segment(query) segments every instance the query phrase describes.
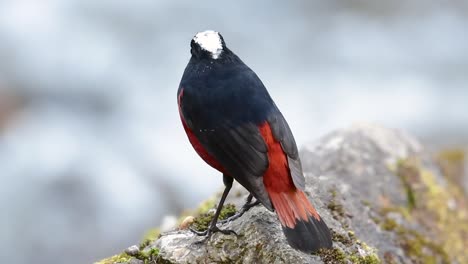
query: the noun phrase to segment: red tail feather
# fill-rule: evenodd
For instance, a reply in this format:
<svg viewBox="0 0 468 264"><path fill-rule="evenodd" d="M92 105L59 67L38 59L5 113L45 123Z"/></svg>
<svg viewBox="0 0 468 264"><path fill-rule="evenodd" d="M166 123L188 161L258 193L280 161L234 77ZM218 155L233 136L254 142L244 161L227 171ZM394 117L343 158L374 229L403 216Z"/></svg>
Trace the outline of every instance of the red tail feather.
<svg viewBox="0 0 468 264"><path fill-rule="evenodd" d="M268 147L269 166L266 171L263 177L264 184L281 223L284 231L289 243L296 248L308 252L315 251L323 247L331 247L332 243L328 227L321 219L319 215L313 206L309 201L303 191L296 188L291 177L286 156L279 142L274 138L269 124L267 122L259 127L262 135Z"/></svg>
<svg viewBox="0 0 468 264"><path fill-rule="evenodd" d="M296 221L300 219L306 221L310 215L319 220L320 218L315 209L308 200L303 192L296 188L292 180L288 166L287 158L279 142L274 138L268 123L267 122L260 126L260 131L268 147L269 166L263 177L264 184L281 222L285 226L292 228L295 226Z"/></svg>
<svg viewBox="0 0 468 264"><path fill-rule="evenodd" d="M274 206L277 213L280 221L282 225L293 229L297 221L308 221L309 217L313 217L317 220L320 220L320 216L318 214L315 209L307 199L305 195L302 191L296 189L295 191L285 192L281 193L269 192L271 201Z"/></svg>

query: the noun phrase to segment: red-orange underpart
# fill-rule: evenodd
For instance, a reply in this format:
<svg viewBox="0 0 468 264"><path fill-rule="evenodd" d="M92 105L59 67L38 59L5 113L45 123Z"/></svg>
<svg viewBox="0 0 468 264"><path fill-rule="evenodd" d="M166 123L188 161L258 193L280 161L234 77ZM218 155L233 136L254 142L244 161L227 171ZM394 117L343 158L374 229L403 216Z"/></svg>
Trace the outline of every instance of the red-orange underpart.
<svg viewBox="0 0 468 264"><path fill-rule="evenodd" d="M318 214L303 192L295 187L291 177L288 165L287 157L282 148L280 143L274 137L268 122L266 122L259 126L260 132L268 148L268 152L269 166L264 174L263 179L264 184L281 222L285 226L293 229L297 221L297 220L308 221L308 216L312 216L318 220L321 220Z"/></svg>

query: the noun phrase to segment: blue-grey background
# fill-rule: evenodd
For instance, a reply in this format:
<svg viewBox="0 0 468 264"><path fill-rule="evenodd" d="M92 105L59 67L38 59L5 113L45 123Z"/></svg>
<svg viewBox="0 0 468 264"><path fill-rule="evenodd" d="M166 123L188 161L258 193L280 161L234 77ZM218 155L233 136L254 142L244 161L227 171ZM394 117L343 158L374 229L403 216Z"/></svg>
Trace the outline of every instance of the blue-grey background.
<svg viewBox="0 0 468 264"><path fill-rule="evenodd" d="M189 42L196 32L208 29L220 30L228 44L262 79L289 122L300 145L336 128L345 127L356 121L371 121L412 132L430 144L446 146L464 144L468 141L468 1L337 1L204 1L136 0L130 1L100 0L5 0L0 2L0 254L2 263L87 263L115 253L139 241L145 230L160 224L163 214L177 214L184 208L193 207L223 185L220 175L202 162L189 145L179 120L176 103L176 90L189 56Z"/></svg>

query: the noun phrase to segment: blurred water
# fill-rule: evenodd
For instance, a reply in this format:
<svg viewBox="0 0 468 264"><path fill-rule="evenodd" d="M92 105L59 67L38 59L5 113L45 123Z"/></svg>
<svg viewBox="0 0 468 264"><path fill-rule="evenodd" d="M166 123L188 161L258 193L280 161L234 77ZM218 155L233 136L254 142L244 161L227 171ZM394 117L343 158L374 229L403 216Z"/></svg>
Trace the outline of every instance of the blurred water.
<svg viewBox="0 0 468 264"><path fill-rule="evenodd" d="M0 254L4 263L87 263L118 251L138 241L146 229L159 224L162 215L193 206L223 185L220 176L198 158L186 139L178 117L175 95L180 78L189 57L189 41L198 30L213 29L222 32L227 43L261 77L292 127L299 145L333 129L346 126L355 121L372 121L410 131L428 140L455 143L466 142L468 127L468 51L468 4L461 0L441 7L436 1L393 2L376 4L371 1L292 1L274 4L269 1L238 1L221 4L217 1L100 1L19 0L0 2L0 96L10 96L22 102L17 111L0 132L0 174L4 183L0 186Z"/></svg>

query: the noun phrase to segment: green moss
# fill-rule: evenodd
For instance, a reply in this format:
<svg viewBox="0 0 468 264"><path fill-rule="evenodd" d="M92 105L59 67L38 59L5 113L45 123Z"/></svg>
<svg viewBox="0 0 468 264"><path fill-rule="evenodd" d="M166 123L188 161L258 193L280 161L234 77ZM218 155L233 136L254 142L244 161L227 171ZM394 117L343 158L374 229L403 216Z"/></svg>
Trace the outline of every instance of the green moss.
<svg viewBox="0 0 468 264"><path fill-rule="evenodd" d="M467 168L466 167L467 155L465 151L461 149L447 149L449 150L444 150L437 154L435 158L442 171L444 176L450 181L454 183L454 187L458 188L458 192L459 191L463 193L464 191L462 187L463 186L464 176Z"/></svg>
<svg viewBox="0 0 468 264"><path fill-rule="evenodd" d="M211 222L213 217L213 213L205 213L195 218L194 221L191 226L194 229L198 231L202 231L207 230L209 225Z"/></svg>
<svg viewBox="0 0 468 264"><path fill-rule="evenodd" d="M318 251L318 255L320 256L322 261L326 264L337 264L346 263L347 257L346 255L341 249L337 248L333 248L331 249L321 249Z"/></svg>
<svg viewBox="0 0 468 264"><path fill-rule="evenodd" d="M190 210L184 211L181 215L178 220L179 224L188 216L195 215L194 223L192 223L192 227L193 227L197 230L206 230L214 214L215 213L208 212L216 207L217 196L212 196L214 197L208 199L203 202L194 210ZM225 219L232 215L236 213L235 205L229 204L224 205L219 218L221 220Z"/></svg>
<svg viewBox="0 0 468 264"><path fill-rule="evenodd" d="M148 230L144 236L142 241L139 245L139 249L141 250L148 246L151 243L160 237L160 229L158 228L155 228Z"/></svg>
<svg viewBox="0 0 468 264"><path fill-rule="evenodd" d="M148 252L143 253L142 257L144 258L140 260L143 260L145 264L152 263L150 262L154 262L158 263L159 255L159 249L155 248L151 248Z"/></svg>
<svg viewBox="0 0 468 264"><path fill-rule="evenodd" d="M379 258L374 252L364 256L360 256L357 252L353 252L352 254L348 254L338 248L333 248L331 249L320 249L318 253L322 261L326 264L343 264L347 263L366 264L377 264L381 263Z"/></svg>
<svg viewBox="0 0 468 264"><path fill-rule="evenodd" d="M397 242L401 247L405 253L408 258L413 262L420 263L450 263L449 258L447 254L441 245L436 243L432 241L428 238L420 233L414 230L405 228L404 226L400 225L394 220L384 216L381 226L383 230L394 232L397 236ZM386 258L390 258L388 255Z"/></svg>
<svg viewBox="0 0 468 264"><path fill-rule="evenodd" d="M212 220L214 215L214 212L206 212L208 213L203 213L196 217L195 218L193 223L192 224L192 228L193 228L198 231L204 231L208 229L208 227ZM226 204L228 205L224 205L221 211L219 216L219 220L223 220L228 218L236 213L236 209L235 205L231 204Z"/></svg>
<svg viewBox="0 0 468 264"><path fill-rule="evenodd" d="M380 225L381 221L381 219L379 217L371 215L370 218L375 224Z"/></svg>
<svg viewBox="0 0 468 264"><path fill-rule="evenodd" d="M416 207L416 200L415 195L412 184L420 178L419 173L420 173L419 169L414 166L411 160L399 160L397 164L397 170L396 172L400 179L404 187L407 199L407 207L410 211Z"/></svg>
<svg viewBox="0 0 468 264"><path fill-rule="evenodd" d="M206 213L216 205L216 202L218 198L214 196L204 201L195 209L188 210L184 210L180 215L178 219L178 224L180 225L186 217L191 216L197 216Z"/></svg>
<svg viewBox="0 0 468 264"><path fill-rule="evenodd" d="M236 206L233 204L226 204L225 206L224 204L222 211L220 213L219 219L222 220L226 219L234 215L237 211Z"/></svg>
<svg viewBox="0 0 468 264"><path fill-rule="evenodd" d="M422 175L422 181L428 186L425 195L426 203L424 209L425 215L418 216L423 221L429 217L434 220L435 225L434 227L441 242L442 242L447 253L452 256L457 256L458 263L468 263L468 255L465 254L468 243L468 210L466 206L468 202L456 184L449 182L445 188L437 184L436 180L432 174L425 171ZM450 208L447 204L453 203L454 207Z"/></svg>
<svg viewBox="0 0 468 264"><path fill-rule="evenodd" d="M331 212L333 216L333 218L339 221L345 226L347 226L347 224L342 221L345 216L345 212L343 206L339 203L337 201L337 192L335 189L331 189L330 192L332 197L328 204L327 203L327 207Z"/></svg>
<svg viewBox="0 0 468 264"><path fill-rule="evenodd" d="M354 252L344 252L341 248L323 249L319 250L318 254L324 263L352 263L373 264L380 263L380 260L376 254L374 249L368 246L364 243L357 240L354 231L349 231L345 234L339 233L334 230L331 230L332 239L334 242L338 242L344 245L347 249L354 248ZM337 197L338 195L336 189L330 189L331 199L327 205L327 207L331 212L332 216L341 223L343 227L347 228L349 226L346 222L346 213L343 206L338 201ZM368 254L361 256L356 248L362 247ZM362 201L364 205L367 202Z"/></svg>
<svg viewBox="0 0 468 264"><path fill-rule="evenodd" d="M349 257L349 259L351 263L362 264L376 264L381 263L380 259L379 258L376 254L372 254L365 256L361 256L353 255Z"/></svg>
<svg viewBox="0 0 468 264"><path fill-rule="evenodd" d="M366 200L361 200L361 202L364 206L371 207L372 205L372 203L370 201Z"/></svg>
<svg viewBox="0 0 468 264"><path fill-rule="evenodd" d="M339 242L346 246L350 246L354 244L355 242L355 240L354 233L348 232L348 234L340 234L333 230L331 230L332 240L335 242ZM352 235L350 237L350 234L354 234Z"/></svg>
<svg viewBox="0 0 468 264"><path fill-rule="evenodd" d="M400 244L403 249L408 256L414 261L420 261L423 263L450 263L449 257L441 245L431 241L428 238L413 230L409 230L402 227L398 227L398 232L400 239Z"/></svg>
<svg viewBox="0 0 468 264"><path fill-rule="evenodd" d="M468 209L466 205L468 201L459 187L458 183L446 175L447 183L445 186L441 186L436 180L435 176L428 170L421 168L421 181L425 186L424 191L421 196L425 202L424 206L416 216L419 221L435 231L435 236L442 245L442 251L453 257L460 263L468 263L468 255L465 254L468 243ZM453 203L453 207L448 205Z"/></svg>
<svg viewBox="0 0 468 264"><path fill-rule="evenodd" d="M109 258L101 260L95 263L96 264L110 264L121 263L125 263L129 262L132 257L125 253L120 253L122 254L115 255Z"/></svg>
<svg viewBox="0 0 468 264"><path fill-rule="evenodd" d="M455 163L461 163L465 161L466 155L465 151L462 149L457 148L453 149L447 149L440 152L437 156L441 159L449 161Z"/></svg>
<svg viewBox="0 0 468 264"><path fill-rule="evenodd" d="M366 252L365 255L361 255L356 252L350 256L350 260L352 263L367 264L377 264L382 262L376 253L376 249L369 246L367 244L363 242L357 241L357 244Z"/></svg>
<svg viewBox="0 0 468 264"><path fill-rule="evenodd" d="M395 220L388 218L386 218L381 222L380 227L384 230L388 231L392 231L395 230L398 226L398 225Z"/></svg>
<svg viewBox="0 0 468 264"><path fill-rule="evenodd" d="M334 216L344 217L345 215L344 210L342 205L338 203L334 200L333 200L328 203L327 208L333 212L334 214Z"/></svg>
<svg viewBox="0 0 468 264"><path fill-rule="evenodd" d="M170 263L172 263L171 262L162 258L159 254L159 249L157 248L150 248L146 250L140 250L134 253L128 253L126 254L131 254L131 256L142 261L143 261L144 264L157 264L164 263L162 264Z"/></svg>
<svg viewBox="0 0 468 264"><path fill-rule="evenodd" d="M407 187L411 190L414 201L417 201L412 208L410 204L406 206L391 206L384 211L383 215L390 211L402 213L408 221L426 231L423 236L413 230L409 230L399 226L395 229L399 232L400 243L408 255L415 260L425 263L448 263L453 262L468 263L468 256L465 252L468 244L468 216L467 199L460 187L459 181L464 169L465 153L461 150L450 150L439 153L436 158L438 163L445 178L437 179L433 172L423 167L418 159L411 158L397 162L396 170L401 179L405 179Z"/></svg>
<svg viewBox="0 0 468 264"><path fill-rule="evenodd" d="M377 251L373 248L368 246L367 244L356 239L356 237L353 231L349 231L345 234L341 234L332 229L331 228L332 239L334 242L338 242L343 244L348 249L355 248L351 253L345 252L341 249L337 247L330 249L323 249L319 250L318 254L321 258L324 263L350 263L371 264L380 263L380 259L378 257L374 252ZM367 254L363 256L360 255L357 248L363 249Z"/></svg>
<svg viewBox="0 0 468 264"><path fill-rule="evenodd" d="M160 235L160 230L156 228L148 231L139 246L139 251L132 253L128 253L124 252L118 255L113 256L95 263L96 264L106 264L123 263L127 263L133 258L141 260L146 264L171 263L162 259L159 255L159 248L154 248L144 249L149 246L151 242L157 239Z"/></svg>

